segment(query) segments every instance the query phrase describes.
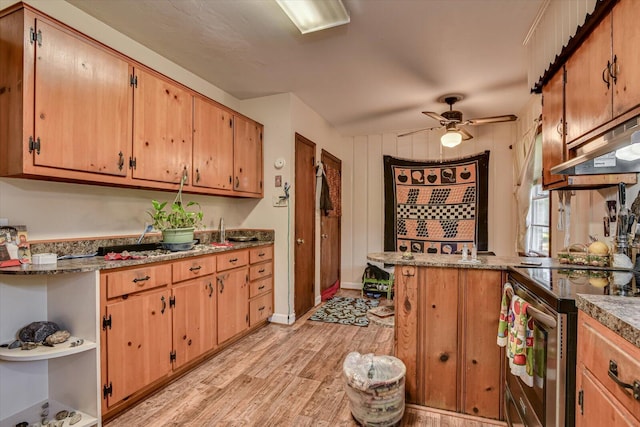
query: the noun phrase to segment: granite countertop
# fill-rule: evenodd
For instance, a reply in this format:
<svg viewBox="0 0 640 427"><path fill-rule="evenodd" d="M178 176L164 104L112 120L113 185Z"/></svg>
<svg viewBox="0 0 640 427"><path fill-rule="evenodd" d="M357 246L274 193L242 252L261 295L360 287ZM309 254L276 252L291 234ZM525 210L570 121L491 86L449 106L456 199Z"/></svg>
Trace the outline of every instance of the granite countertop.
<svg viewBox="0 0 640 427"><path fill-rule="evenodd" d="M401 265L436 267L483 269L503 270L509 267L526 266L523 262L541 263L536 267L559 267L566 266L551 258L506 257L502 256L492 256L478 255L478 263L466 262L461 262L461 255L423 254L412 254L414 259L403 259L403 252L384 252L380 253L371 253L366 256L368 260L379 262L386 264Z"/></svg>
<svg viewBox="0 0 640 427"><path fill-rule="evenodd" d="M191 250L175 252L171 252L167 250L160 250L140 252L131 252L132 256L145 254L141 258L123 260L107 261L104 256L94 256L82 258L59 259L56 264L23 264L19 266L0 268L0 274L21 275L54 274L79 273L120 268L181 259L210 254L214 254L229 251L257 247L274 243L274 236L272 232L250 232L238 231L233 234L239 236L248 234L257 236L258 240L243 242L231 242L229 246L218 246L214 243L216 235L199 236L202 243L196 244ZM84 253L95 253L95 242L83 241L60 243L43 245L37 253L50 252L60 255L73 254L81 247ZM125 244L130 242L113 241L109 240L109 244Z"/></svg>
<svg viewBox="0 0 640 427"><path fill-rule="evenodd" d="M576 301L577 307L623 338L640 348L640 299L636 298L618 296L578 294Z"/></svg>

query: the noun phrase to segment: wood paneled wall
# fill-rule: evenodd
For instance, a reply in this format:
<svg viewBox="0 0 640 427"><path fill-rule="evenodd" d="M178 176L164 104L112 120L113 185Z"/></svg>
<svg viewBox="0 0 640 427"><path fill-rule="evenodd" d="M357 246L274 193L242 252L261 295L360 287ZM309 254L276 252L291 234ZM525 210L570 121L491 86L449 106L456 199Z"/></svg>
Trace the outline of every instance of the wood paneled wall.
<svg viewBox="0 0 640 427"><path fill-rule="evenodd" d="M515 256L515 210L513 201L513 153L510 148L515 142L518 132L516 123L504 123L468 128L475 137L452 149L440 148L440 131L424 132L401 138L389 133L343 138L343 190L344 194L342 240L342 287L360 288L362 274L367 262L366 253L383 251L384 207L383 155L414 159L442 159L462 157L490 150L489 195L489 216L488 225L489 249L502 256Z"/></svg>

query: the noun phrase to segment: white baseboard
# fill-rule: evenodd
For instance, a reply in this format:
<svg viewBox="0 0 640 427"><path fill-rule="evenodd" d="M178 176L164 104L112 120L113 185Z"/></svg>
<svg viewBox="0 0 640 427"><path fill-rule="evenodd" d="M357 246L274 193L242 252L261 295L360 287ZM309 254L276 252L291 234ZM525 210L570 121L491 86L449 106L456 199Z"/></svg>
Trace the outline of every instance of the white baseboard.
<svg viewBox="0 0 640 427"><path fill-rule="evenodd" d="M288 314L273 313L270 319L270 322L275 323L287 325L291 325L291 324L295 323L295 314L287 315Z"/></svg>
<svg viewBox="0 0 640 427"><path fill-rule="evenodd" d="M314 306L318 306L322 301L322 297L323 296L319 295L315 297L315 301Z"/></svg>
<svg viewBox="0 0 640 427"><path fill-rule="evenodd" d="M342 282L341 285L341 289L346 289L361 290L362 288L362 283L358 282Z"/></svg>

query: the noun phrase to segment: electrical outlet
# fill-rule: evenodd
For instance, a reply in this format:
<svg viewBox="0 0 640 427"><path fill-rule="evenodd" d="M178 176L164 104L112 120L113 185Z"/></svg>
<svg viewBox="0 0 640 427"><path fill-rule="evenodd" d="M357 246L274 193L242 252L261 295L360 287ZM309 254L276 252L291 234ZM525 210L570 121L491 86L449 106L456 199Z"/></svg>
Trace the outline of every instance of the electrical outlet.
<svg viewBox="0 0 640 427"><path fill-rule="evenodd" d="M286 207L288 204L288 199L280 196L273 196L272 199L274 208L275 207Z"/></svg>

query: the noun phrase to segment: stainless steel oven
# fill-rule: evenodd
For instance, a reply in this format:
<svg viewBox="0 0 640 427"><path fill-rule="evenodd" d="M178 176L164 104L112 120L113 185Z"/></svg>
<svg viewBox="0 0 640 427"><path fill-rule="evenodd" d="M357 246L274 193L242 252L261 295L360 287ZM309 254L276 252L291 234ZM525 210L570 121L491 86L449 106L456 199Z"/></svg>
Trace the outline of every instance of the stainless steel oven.
<svg viewBox="0 0 640 427"><path fill-rule="evenodd" d="M602 269L563 269L514 267L509 270L508 279L517 295L526 300L532 306L528 313L534 321L534 336L538 337L538 351L534 351L534 364L538 373L532 388L525 384L518 378L511 374L507 365L505 379L505 416L509 425L558 427L575 425L575 379L577 339L577 310L575 302L576 294L615 295L633 297L640 296L636 283L640 283L639 272Z"/></svg>
<svg viewBox="0 0 640 427"><path fill-rule="evenodd" d="M526 384L519 377L510 374L508 364L505 360L505 416L510 426L566 426L567 413L566 408L572 403L567 401L567 366L575 368L575 352L573 356L573 363L568 365L568 359L566 339L567 335L567 314L559 313L531 292L519 281L510 276L510 281L516 294L527 302L530 306L528 313L533 320L536 347L533 353L534 359L533 363L535 374L532 387Z"/></svg>

